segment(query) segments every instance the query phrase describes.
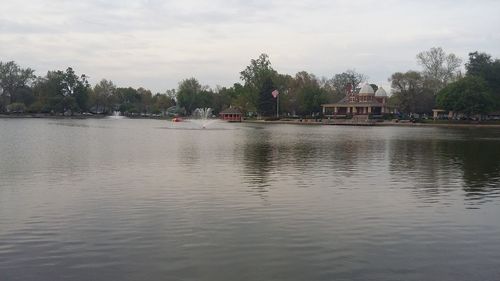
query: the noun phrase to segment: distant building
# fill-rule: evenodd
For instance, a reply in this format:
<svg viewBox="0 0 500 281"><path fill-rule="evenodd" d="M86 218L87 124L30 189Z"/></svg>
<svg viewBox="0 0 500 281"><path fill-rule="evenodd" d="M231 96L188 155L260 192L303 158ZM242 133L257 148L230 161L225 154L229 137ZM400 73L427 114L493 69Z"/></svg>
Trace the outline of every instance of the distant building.
<svg viewBox="0 0 500 281"><path fill-rule="evenodd" d="M348 115L364 115L381 116L392 112L387 104L388 97L386 91L381 87L375 92L373 88L368 84L364 84L357 94L355 91L348 90L347 95L339 102L331 104L322 104L323 111L323 115L327 117L344 117Z"/></svg>
<svg viewBox="0 0 500 281"><path fill-rule="evenodd" d="M234 122L241 122L242 120L242 113L239 109L232 107L230 107L226 109L219 113L221 119L225 121Z"/></svg>
<svg viewBox="0 0 500 281"><path fill-rule="evenodd" d="M452 111L448 111L441 109L433 109L433 118L434 120L441 119L450 119L453 117L453 113Z"/></svg>
<svg viewBox="0 0 500 281"><path fill-rule="evenodd" d="M500 120L500 112L498 111L494 112L490 112L486 114L477 114L469 116L465 114L458 112L450 111L442 109L433 109L433 119L436 120L444 119L447 120L458 120L462 119L483 120Z"/></svg>

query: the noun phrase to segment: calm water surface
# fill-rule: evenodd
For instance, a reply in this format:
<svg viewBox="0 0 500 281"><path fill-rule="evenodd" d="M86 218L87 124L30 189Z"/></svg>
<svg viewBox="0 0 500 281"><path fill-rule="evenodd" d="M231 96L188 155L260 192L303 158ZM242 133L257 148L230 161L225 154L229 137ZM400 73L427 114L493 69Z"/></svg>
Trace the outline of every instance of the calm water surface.
<svg viewBox="0 0 500 281"><path fill-rule="evenodd" d="M500 129L407 128L391 127L322 127L215 123L203 130L190 123L171 124L166 121L115 119L93 120L0 120L0 280L500 280Z"/></svg>

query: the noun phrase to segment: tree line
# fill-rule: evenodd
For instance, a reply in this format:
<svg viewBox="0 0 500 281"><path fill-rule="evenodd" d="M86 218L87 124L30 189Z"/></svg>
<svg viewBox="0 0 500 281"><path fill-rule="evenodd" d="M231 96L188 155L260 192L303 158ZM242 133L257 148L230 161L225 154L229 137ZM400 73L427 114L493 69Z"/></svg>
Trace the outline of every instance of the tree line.
<svg viewBox="0 0 500 281"><path fill-rule="evenodd" d="M33 70L29 68L23 69L12 61L6 63L0 62L0 112L31 113L68 114L90 112L104 114L110 114L115 111L120 111L124 113L158 113L175 104L172 92L168 91L166 93L153 95L151 91L143 88L134 89L130 87L126 88L116 87L112 81L103 79L93 87L89 83L86 74L77 75L70 66L64 71L48 71L44 77L36 77Z"/></svg>
<svg viewBox="0 0 500 281"><path fill-rule="evenodd" d="M493 59L487 53L473 52L469 53L468 62L465 63L465 73L462 73L462 60L453 54L446 54L442 48L432 48L428 51L419 53L416 57L419 64L424 68L420 71L410 70L406 72L396 72L389 79L392 89L392 95L388 101L402 113L413 114L411 113L426 114L431 112L433 108L439 108L468 116L483 115L500 110L500 59Z"/></svg>
<svg viewBox="0 0 500 281"><path fill-rule="evenodd" d="M330 78L320 77L305 71L299 72L293 76L279 73L273 68L268 55L262 53L240 72L240 81L229 87L210 87L202 84L195 78L190 78L180 81L177 89L169 89L162 93L154 94L146 88L118 87L110 80L104 79L91 87L85 74L78 74L70 67L65 70L49 71L42 77L36 77L32 68L23 68L12 61L4 63L0 61L0 113L26 113L71 114L89 112L96 114L109 114L118 111L125 115L154 114L164 114L175 106L175 113L189 115L197 108L210 107L217 113L231 106L237 107L246 114L254 114L264 116L272 116L276 114L276 103L279 101L270 94L275 90L279 90L280 116L308 116L321 114L321 104L337 102L345 96L347 87L357 88L369 78L365 75L349 69ZM447 54L440 48L434 48L417 54L417 61L422 67L422 71L395 72L389 79L392 91L389 103L403 113L429 113L436 107L466 114L483 114L500 108L500 61L484 53L474 52L469 54L469 61L465 64L466 74L462 73L462 60L453 54ZM374 91L379 87L372 84Z"/></svg>

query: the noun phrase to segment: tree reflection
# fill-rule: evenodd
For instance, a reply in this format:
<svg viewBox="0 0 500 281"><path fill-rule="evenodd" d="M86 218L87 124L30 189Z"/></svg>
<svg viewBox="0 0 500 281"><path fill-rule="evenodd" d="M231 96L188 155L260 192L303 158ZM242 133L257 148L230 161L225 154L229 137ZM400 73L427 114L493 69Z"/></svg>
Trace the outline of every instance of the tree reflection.
<svg viewBox="0 0 500 281"><path fill-rule="evenodd" d="M397 139L391 141L389 147L390 171L393 175L394 183L404 188L412 189L418 197L428 203L432 203L439 202L441 196L455 189L454 185L449 185L450 180L454 175L447 173L440 173L441 168L449 170L450 162L442 162L440 158L436 156L436 151L439 144L439 140L433 139Z"/></svg>
<svg viewBox="0 0 500 281"><path fill-rule="evenodd" d="M471 200L470 204L481 204L486 199L498 195L500 178L500 160L499 139L489 136L488 131L470 131L456 130L449 136L443 137L438 135L434 138L397 139L390 141L390 171L401 185L414 190L418 197L428 202L437 202L448 192L456 190L456 186L462 186L467 200ZM444 130L439 132L444 134Z"/></svg>
<svg viewBox="0 0 500 281"><path fill-rule="evenodd" d="M244 177L245 182L251 186L256 191L260 194L267 192L269 187L269 174L273 167L273 148L270 141L271 133L266 130L248 130L243 149Z"/></svg>
<svg viewBox="0 0 500 281"><path fill-rule="evenodd" d="M466 135L466 140L460 141L449 141L440 143L441 156L451 160L461 168L464 185L464 189L468 198L472 200L481 200L494 194L499 192L500 172L500 158L499 141L491 138L470 138L470 135Z"/></svg>

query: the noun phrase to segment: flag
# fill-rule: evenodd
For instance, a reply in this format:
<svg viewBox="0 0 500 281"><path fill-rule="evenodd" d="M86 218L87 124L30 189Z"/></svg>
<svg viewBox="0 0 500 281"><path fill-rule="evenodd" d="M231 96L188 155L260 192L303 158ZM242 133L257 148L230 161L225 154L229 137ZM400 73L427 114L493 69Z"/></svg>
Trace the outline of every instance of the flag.
<svg viewBox="0 0 500 281"><path fill-rule="evenodd" d="M274 98L278 98L277 97L279 94L278 90L274 90L272 93L272 95Z"/></svg>

